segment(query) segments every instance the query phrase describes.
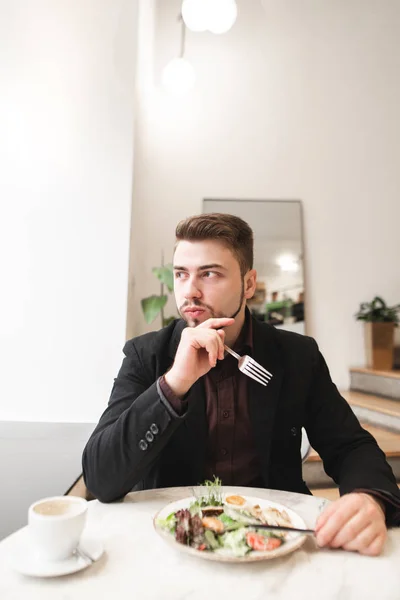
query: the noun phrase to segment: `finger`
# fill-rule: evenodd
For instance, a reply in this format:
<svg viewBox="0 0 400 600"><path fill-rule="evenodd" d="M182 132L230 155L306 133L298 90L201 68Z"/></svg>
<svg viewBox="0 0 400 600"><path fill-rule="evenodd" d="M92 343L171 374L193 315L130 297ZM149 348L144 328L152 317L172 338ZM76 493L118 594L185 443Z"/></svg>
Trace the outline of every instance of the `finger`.
<svg viewBox="0 0 400 600"><path fill-rule="evenodd" d="M377 556L381 554L383 550L386 540L387 535L386 534L381 534L376 537L370 545L370 546L363 551L362 554L369 556Z"/></svg>
<svg viewBox="0 0 400 600"><path fill-rule="evenodd" d="M364 530L372 524L368 519L367 523L364 516L362 513L356 513L339 531L329 544L330 547L334 548L338 548L343 547L347 544L351 544Z"/></svg>
<svg viewBox="0 0 400 600"><path fill-rule="evenodd" d="M344 550L357 551L363 554L368 551L372 544L374 544L376 539L381 537L382 533L380 529L378 531L372 524L363 531L354 539L350 543L343 545ZM383 538L382 543L383 545Z"/></svg>
<svg viewBox="0 0 400 600"><path fill-rule="evenodd" d="M209 355L209 363L211 367L215 367L217 361L219 350L218 340L218 336L210 338L206 341L205 348Z"/></svg>
<svg viewBox="0 0 400 600"><path fill-rule="evenodd" d="M211 367L215 367L217 362L217 355L213 349L212 349L209 351L206 346L206 349L208 352L209 363Z"/></svg>
<svg viewBox="0 0 400 600"><path fill-rule="evenodd" d="M205 321L197 326L197 328L208 328L217 329L219 328L228 326L233 324L235 319L231 318L210 318Z"/></svg>
<svg viewBox="0 0 400 600"><path fill-rule="evenodd" d="M328 505L318 517L316 522L315 531L318 532L325 524L332 515L336 512L337 508L337 502L339 501L335 501Z"/></svg>
<svg viewBox="0 0 400 600"><path fill-rule="evenodd" d="M344 526L353 516L359 509L359 502L350 498L346 498L346 502L341 502L342 499L334 503L326 509L329 513L328 517L325 521L319 528L317 532L317 542L320 546L329 545L334 538Z"/></svg>
<svg viewBox="0 0 400 600"><path fill-rule="evenodd" d="M343 517L348 520L353 514L359 510L361 506L365 504L362 497L362 494L351 493L341 497L340 499L335 501L328 505L318 518L316 524L315 530L318 532L325 526L327 522L331 520L332 516L336 514L338 510L347 512L343 513Z"/></svg>
<svg viewBox="0 0 400 600"><path fill-rule="evenodd" d="M223 360L224 359L225 351L224 347L225 335L225 331L221 329L220 328L217 332L220 341L219 346L219 354L218 356L219 360Z"/></svg>

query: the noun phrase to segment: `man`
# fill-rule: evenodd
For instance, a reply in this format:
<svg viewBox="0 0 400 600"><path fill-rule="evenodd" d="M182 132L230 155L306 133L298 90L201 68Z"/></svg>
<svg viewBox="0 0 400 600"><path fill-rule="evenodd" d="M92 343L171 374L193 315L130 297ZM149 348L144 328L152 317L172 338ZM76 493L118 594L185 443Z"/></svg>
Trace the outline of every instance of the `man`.
<svg viewBox="0 0 400 600"><path fill-rule="evenodd" d="M125 358L113 388L108 406L84 450L83 469L86 486L102 502L117 500L131 490L196 484L217 474L224 484L263 487L310 494L302 478L301 430L304 426L312 445L322 457L326 471L340 486L341 498L329 505L316 522L318 545L355 550L368 555L378 555L382 550L386 537L386 525L400 522L400 495L391 469L372 436L362 428L353 413L332 382L324 360L312 338L276 329L252 318L245 302L254 295L257 274L253 268L253 235L249 226L238 217L222 214L206 214L187 219L177 225L174 259L174 291L180 318L162 330L144 335L127 342L124 348ZM274 375L266 388L239 371L236 360L224 351L224 343L241 354L249 354Z"/></svg>

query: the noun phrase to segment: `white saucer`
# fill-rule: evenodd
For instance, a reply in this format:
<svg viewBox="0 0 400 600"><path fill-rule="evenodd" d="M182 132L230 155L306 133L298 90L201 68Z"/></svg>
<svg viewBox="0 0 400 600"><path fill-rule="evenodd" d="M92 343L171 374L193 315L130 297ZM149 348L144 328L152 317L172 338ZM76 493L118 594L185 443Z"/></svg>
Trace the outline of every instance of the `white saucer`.
<svg viewBox="0 0 400 600"><path fill-rule="evenodd" d="M31 544L29 533L27 527L18 532L14 537L13 543L9 551L9 562L12 568L24 575L36 577L53 577L65 575L80 571L91 565L90 561L78 556L74 555L67 559L60 561L51 562L40 560ZM84 534L79 546L82 550L87 552L95 562L102 556L104 549L102 544L99 540Z"/></svg>

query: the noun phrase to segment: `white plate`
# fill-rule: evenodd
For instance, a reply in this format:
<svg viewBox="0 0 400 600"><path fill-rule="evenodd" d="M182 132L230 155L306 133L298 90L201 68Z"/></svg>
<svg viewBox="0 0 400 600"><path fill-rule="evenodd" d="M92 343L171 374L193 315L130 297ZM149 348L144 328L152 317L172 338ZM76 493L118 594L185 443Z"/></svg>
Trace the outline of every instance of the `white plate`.
<svg viewBox="0 0 400 600"><path fill-rule="evenodd" d="M299 548L306 541L306 535L295 533L288 533L283 544L275 550L265 551L252 551L248 554L242 557L237 557L215 553L210 551L201 551L176 541L174 536L157 525L157 519L164 519L170 514L179 510L189 508L190 504L196 500L194 496L168 504L156 514L153 520L153 524L158 534L165 540L174 547L179 550L204 559L221 562L251 562L270 559L280 557L290 553ZM307 528L306 524L298 514L289 508L280 504L260 498L249 496L242 496L252 505L259 505L261 509L274 508L287 513L293 526L299 528ZM224 494L223 497L229 496L233 494Z"/></svg>
<svg viewBox="0 0 400 600"><path fill-rule="evenodd" d="M82 570L91 565L90 561L78 556L74 555L65 560L52 562L40 560L31 543L28 528L24 528L14 536L9 552L9 562L12 568L24 575L36 577L55 577L74 573ZM80 543L80 548L85 551L96 561L102 556L104 550L102 543L98 540L84 534Z"/></svg>

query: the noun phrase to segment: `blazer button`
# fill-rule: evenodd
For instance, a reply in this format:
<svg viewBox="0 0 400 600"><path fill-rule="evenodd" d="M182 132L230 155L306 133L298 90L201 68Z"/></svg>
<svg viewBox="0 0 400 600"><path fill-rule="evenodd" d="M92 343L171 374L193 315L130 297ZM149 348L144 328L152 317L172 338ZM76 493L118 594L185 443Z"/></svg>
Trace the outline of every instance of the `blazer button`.
<svg viewBox="0 0 400 600"><path fill-rule="evenodd" d="M154 422L150 427L150 431L155 435L159 432L159 430L156 424Z"/></svg>
<svg viewBox="0 0 400 600"><path fill-rule="evenodd" d="M140 440L139 444L139 448L143 451L145 451L148 447L148 445L146 441L142 439L143 440Z"/></svg>
<svg viewBox="0 0 400 600"><path fill-rule="evenodd" d="M145 435L146 440L150 443L154 440L154 435L149 431L147 431Z"/></svg>
<svg viewBox="0 0 400 600"><path fill-rule="evenodd" d="M291 431L292 436L297 436L297 429L296 427L292 427L290 431Z"/></svg>

